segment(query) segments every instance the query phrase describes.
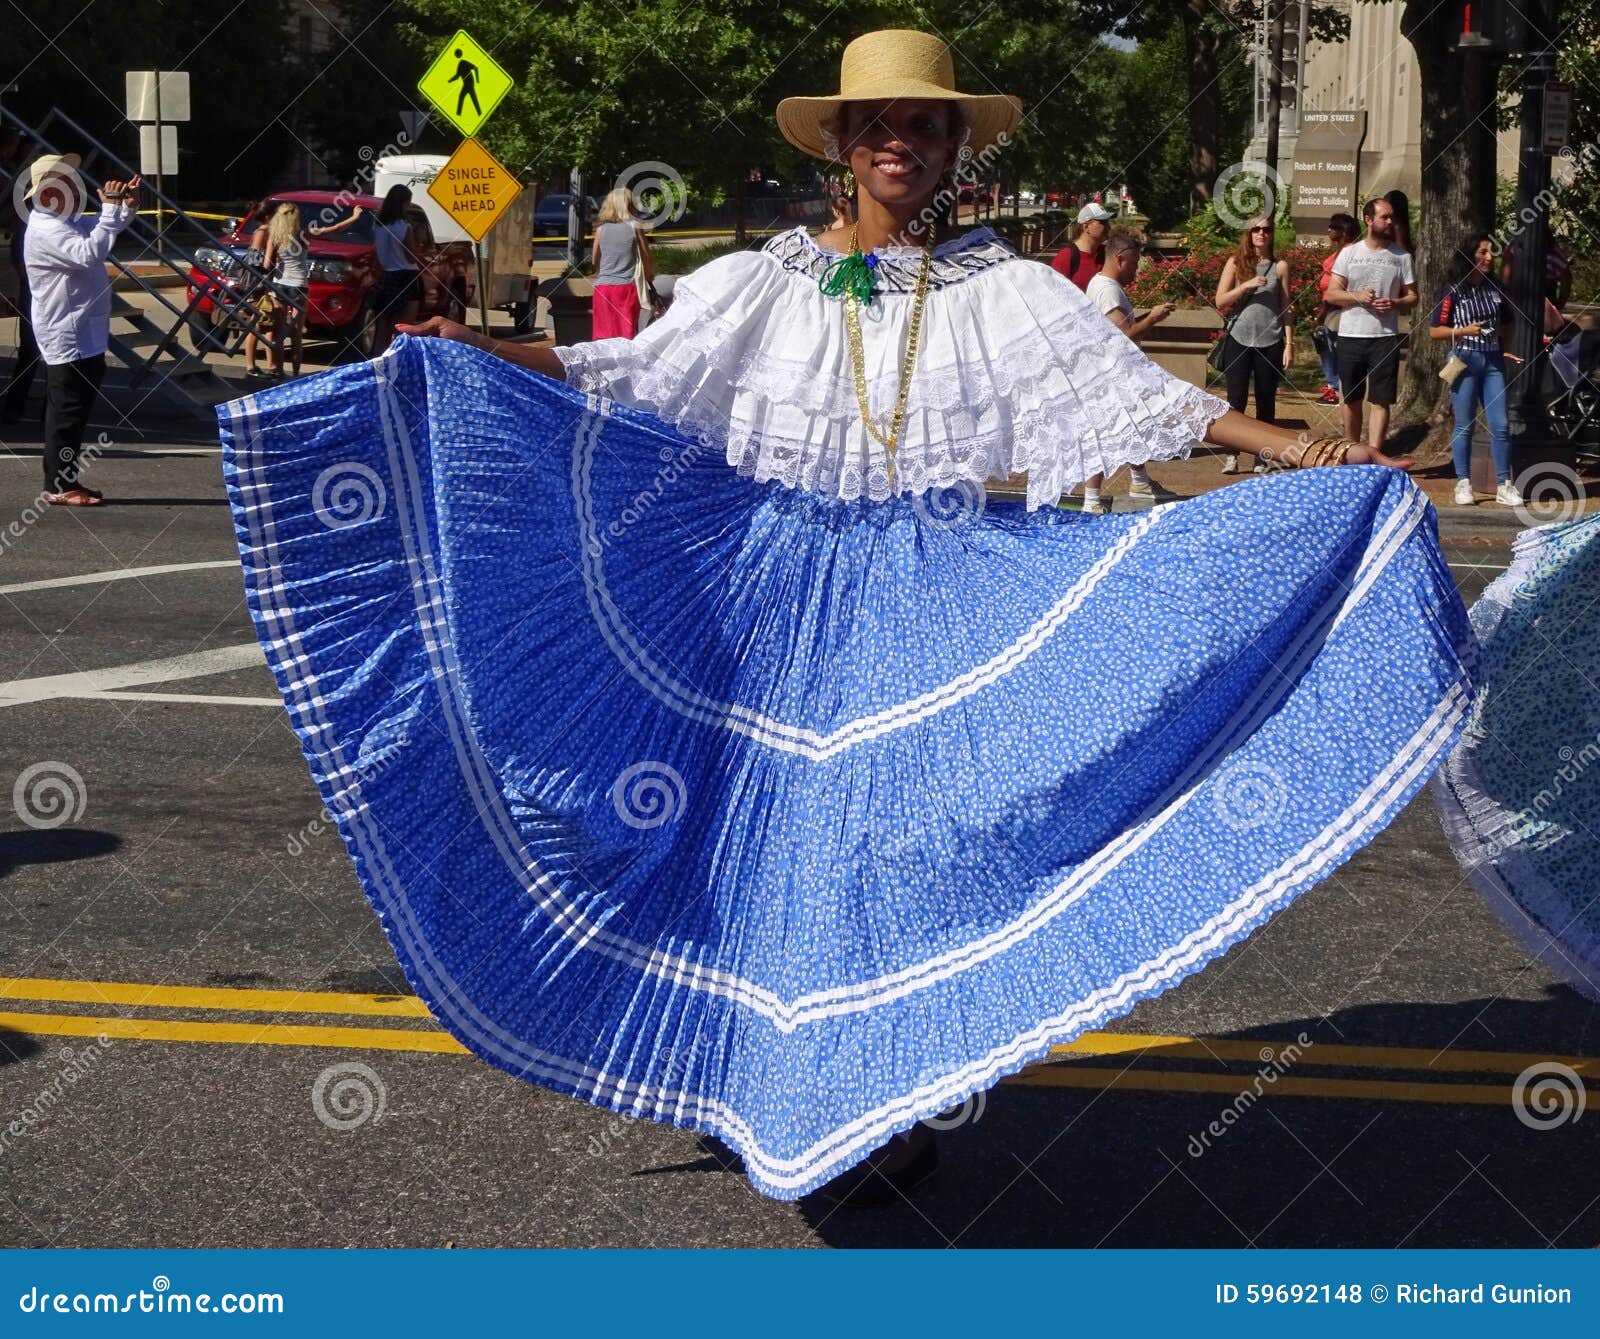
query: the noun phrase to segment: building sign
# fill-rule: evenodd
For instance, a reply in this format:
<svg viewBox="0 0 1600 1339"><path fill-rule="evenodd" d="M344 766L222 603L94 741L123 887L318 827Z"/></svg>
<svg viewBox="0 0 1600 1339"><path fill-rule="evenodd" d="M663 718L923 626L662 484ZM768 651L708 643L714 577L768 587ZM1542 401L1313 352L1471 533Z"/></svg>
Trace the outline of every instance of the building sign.
<svg viewBox="0 0 1600 1339"><path fill-rule="evenodd" d="M1553 81L1544 84L1542 127L1543 155L1556 156L1567 146L1569 134L1573 88L1571 84Z"/></svg>
<svg viewBox="0 0 1600 1339"><path fill-rule="evenodd" d="M428 193L475 242L480 242L522 190L522 185L475 140L467 139L456 150L428 185Z"/></svg>
<svg viewBox="0 0 1600 1339"><path fill-rule="evenodd" d="M1346 111L1304 111L1301 116L1301 132L1295 145L1291 194L1291 211L1297 238L1319 239L1335 213L1358 215L1360 150L1366 133L1367 113L1363 110Z"/></svg>

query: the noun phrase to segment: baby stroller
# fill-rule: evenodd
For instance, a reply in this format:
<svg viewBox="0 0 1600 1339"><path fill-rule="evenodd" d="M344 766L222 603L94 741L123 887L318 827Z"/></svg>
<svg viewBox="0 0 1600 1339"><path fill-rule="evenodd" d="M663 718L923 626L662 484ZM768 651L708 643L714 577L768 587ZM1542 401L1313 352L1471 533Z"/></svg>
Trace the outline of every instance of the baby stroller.
<svg viewBox="0 0 1600 1339"><path fill-rule="evenodd" d="M1585 330L1569 325L1553 337L1548 346L1546 385L1547 414L1556 433L1574 447L1577 464L1600 465L1600 329Z"/></svg>

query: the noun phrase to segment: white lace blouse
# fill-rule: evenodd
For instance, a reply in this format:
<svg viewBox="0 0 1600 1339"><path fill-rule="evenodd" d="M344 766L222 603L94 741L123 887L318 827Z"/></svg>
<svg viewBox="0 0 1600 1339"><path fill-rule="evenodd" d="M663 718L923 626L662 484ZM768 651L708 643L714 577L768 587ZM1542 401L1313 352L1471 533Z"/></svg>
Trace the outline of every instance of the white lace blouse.
<svg viewBox="0 0 1600 1339"><path fill-rule="evenodd" d="M678 282L671 309L633 340L611 339L557 348L570 385L650 412L704 443L715 445L741 474L856 500L1026 474L1028 509L1051 505L1085 478L1132 463L1181 457L1228 408L1225 402L1165 372L1110 323L1072 283L1046 265L1025 260L988 229L978 229L936 248L893 486L884 449L861 425L841 300L821 295L817 278L835 257L798 228L773 238L763 249L719 258ZM878 295L860 314L872 413L883 431L894 409L920 255L918 248L886 248L879 252Z"/></svg>

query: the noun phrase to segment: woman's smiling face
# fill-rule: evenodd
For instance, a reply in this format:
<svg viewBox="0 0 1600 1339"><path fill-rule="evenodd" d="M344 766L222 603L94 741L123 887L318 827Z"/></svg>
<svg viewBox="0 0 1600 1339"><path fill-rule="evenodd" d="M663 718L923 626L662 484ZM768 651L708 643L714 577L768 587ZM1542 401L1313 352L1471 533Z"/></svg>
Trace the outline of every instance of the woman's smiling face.
<svg viewBox="0 0 1600 1339"><path fill-rule="evenodd" d="M881 204L892 206L918 205L933 195L956 151L952 131L954 104L936 99L900 99L845 104L842 116L842 139L846 161L861 187Z"/></svg>

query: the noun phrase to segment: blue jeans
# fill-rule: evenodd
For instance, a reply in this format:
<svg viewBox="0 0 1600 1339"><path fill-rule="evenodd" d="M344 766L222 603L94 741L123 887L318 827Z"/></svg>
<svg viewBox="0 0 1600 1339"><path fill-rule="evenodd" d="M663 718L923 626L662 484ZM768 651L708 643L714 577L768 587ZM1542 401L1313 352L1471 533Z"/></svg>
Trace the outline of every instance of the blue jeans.
<svg viewBox="0 0 1600 1339"><path fill-rule="evenodd" d="M1318 326L1313 329L1312 334L1313 344L1319 356L1324 384L1331 386L1337 390L1340 384L1337 351L1337 337L1334 331L1324 326Z"/></svg>
<svg viewBox="0 0 1600 1339"><path fill-rule="evenodd" d="M1500 354L1458 348L1454 353L1466 366L1466 370L1457 378L1450 391L1454 421L1452 451L1455 474L1459 480L1470 476L1470 445L1477 404L1481 401L1491 436L1491 449L1497 482L1504 483L1510 479L1510 447L1503 368Z"/></svg>

